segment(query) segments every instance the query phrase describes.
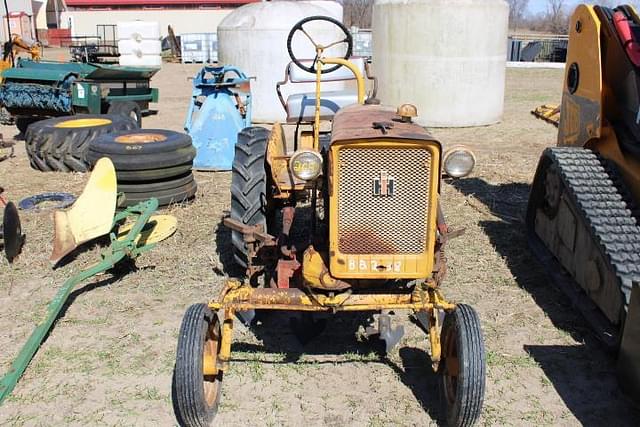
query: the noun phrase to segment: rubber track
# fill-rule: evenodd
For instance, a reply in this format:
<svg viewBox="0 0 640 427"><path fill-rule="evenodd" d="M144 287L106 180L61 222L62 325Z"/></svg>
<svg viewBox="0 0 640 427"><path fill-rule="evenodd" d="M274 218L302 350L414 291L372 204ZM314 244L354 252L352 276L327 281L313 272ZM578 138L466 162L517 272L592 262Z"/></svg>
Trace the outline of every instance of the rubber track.
<svg viewBox="0 0 640 427"><path fill-rule="evenodd" d="M564 190L571 198L572 203L591 230L591 234L599 246L601 253L620 281L621 290L625 297L625 311L629 301L632 283L640 279L640 228L624 196L614 184L621 182L612 169L598 156L592 150L561 147L548 149L548 156L557 166L564 184Z"/></svg>

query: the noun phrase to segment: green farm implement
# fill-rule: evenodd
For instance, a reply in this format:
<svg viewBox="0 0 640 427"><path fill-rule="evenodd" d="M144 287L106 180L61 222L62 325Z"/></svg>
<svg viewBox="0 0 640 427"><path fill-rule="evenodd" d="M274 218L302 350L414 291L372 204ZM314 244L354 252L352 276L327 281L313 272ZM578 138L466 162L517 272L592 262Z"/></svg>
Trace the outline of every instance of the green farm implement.
<svg viewBox="0 0 640 427"><path fill-rule="evenodd" d="M110 240L110 245L101 255L100 261L70 278L63 284L49 304L46 313L15 358L5 376L0 379L0 405L12 391L51 329L75 287L82 282L96 275L110 270L125 260L132 260L151 249L160 241L170 236L176 229L175 218L164 215L153 215L158 206L158 200L153 198L130 207L123 211L116 213L116 178L114 166L109 159L103 158L97 164L83 193L69 209L55 212L54 217L55 227L54 250L51 260L56 263L83 243L108 233Z"/></svg>
<svg viewBox="0 0 640 427"><path fill-rule="evenodd" d="M16 119L16 123L20 131L24 132L30 123L47 117L71 115L80 113L89 114L118 113L130 116L140 123L142 114L149 111L149 102L158 102L158 88L150 88L150 79L159 70L154 68L126 67L122 66L48 61L19 60L15 67L7 69L2 73L3 82L0 86L0 102Z"/></svg>

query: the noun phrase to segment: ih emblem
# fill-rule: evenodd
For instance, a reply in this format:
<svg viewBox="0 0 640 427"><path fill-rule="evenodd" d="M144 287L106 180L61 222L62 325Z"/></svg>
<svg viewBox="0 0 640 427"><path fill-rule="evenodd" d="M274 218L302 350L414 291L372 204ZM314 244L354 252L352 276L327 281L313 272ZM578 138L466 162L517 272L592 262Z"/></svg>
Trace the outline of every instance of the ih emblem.
<svg viewBox="0 0 640 427"><path fill-rule="evenodd" d="M380 173L379 177L374 178L373 183L373 195L381 197L389 197L394 196L395 192L395 178L388 175L388 172L383 170Z"/></svg>

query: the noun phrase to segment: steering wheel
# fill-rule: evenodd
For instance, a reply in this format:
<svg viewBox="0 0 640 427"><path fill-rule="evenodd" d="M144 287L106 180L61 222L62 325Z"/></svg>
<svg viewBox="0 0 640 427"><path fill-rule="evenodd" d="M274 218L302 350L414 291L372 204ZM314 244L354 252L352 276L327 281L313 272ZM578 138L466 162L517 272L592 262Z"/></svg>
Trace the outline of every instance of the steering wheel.
<svg viewBox="0 0 640 427"><path fill-rule="evenodd" d="M288 53L291 59L297 66L306 71L315 74L317 70L316 65L319 59L321 52L333 46L344 43L347 43L347 51L342 59L347 59L352 55L353 41L352 36L348 29L340 22L333 18L325 16L311 16L301 20L293 26L289 33L287 40L287 47ZM345 35L344 39L336 41L325 46L316 43L310 35L304 30L303 25L312 21L327 21L339 27ZM313 63L309 66L305 65L294 55L292 47L292 42L294 34L299 31L302 32L311 42L314 46L316 53ZM333 66L320 71L324 74L332 72L343 66L339 64Z"/></svg>

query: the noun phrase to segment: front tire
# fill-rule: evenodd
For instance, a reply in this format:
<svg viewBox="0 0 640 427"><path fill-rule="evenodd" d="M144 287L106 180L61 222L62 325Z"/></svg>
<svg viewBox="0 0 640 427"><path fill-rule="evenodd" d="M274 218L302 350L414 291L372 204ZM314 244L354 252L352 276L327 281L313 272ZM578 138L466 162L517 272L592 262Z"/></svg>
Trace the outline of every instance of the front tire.
<svg viewBox="0 0 640 427"><path fill-rule="evenodd" d="M474 425L481 413L484 398L486 367L485 351L480 322L476 312L472 307L459 303L454 311L447 314L444 321L441 337L442 347L442 360L440 364L440 371L442 382L441 391L447 425L459 427Z"/></svg>
<svg viewBox="0 0 640 427"><path fill-rule="evenodd" d="M261 127L250 127L242 130L238 135L232 167L231 200L231 218L245 225L262 225L265 232L267 231L267 195L268 181L265 161L265 157L269 135L269 130ZM234 258L237 264L246 269L251 260L248 247L241 232L231 230Z"/></svg>
<svg viewBox="0 0 640 427"><path fill-rule="evenodd" d="M202 427L209 426L216 414L221 396L223 372L218 370L216 375L206 375L204 370L205 362L209 365L216 367L217 357L220 349L221 335L220 323L216 314L212 312L206 304L194 304L188 308L183 319L179 334L176 359L172 384L172 392L174 412L180 425L190 427Z"/></svg>

